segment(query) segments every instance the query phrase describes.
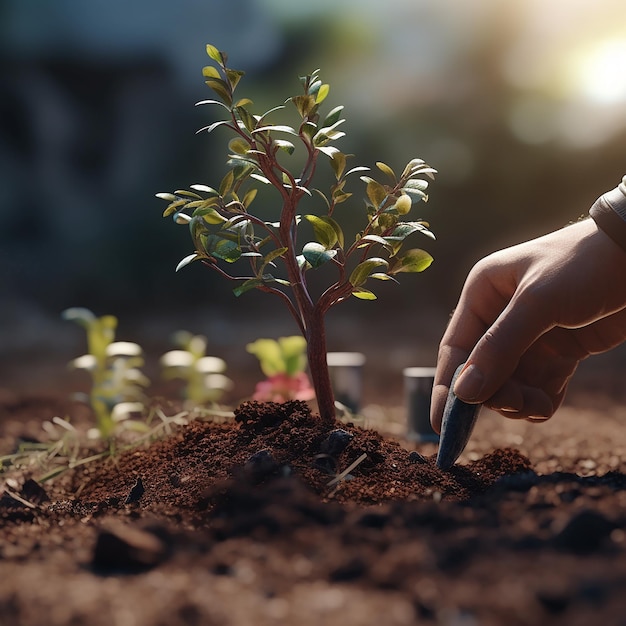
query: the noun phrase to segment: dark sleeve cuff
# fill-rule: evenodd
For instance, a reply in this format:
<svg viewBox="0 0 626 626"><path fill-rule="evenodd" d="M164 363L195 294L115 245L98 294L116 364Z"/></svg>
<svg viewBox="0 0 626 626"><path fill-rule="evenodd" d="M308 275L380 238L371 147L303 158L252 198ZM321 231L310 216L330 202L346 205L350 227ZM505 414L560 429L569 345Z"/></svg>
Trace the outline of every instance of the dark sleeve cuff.
<svg viewBox="0 0 626 626"><path fill-rule="evenodd" d="M624 250L626 251L626 175L620 185L614 189L604 194L594 203L589 212L590 215L600 229L604 232Z"/></svg>

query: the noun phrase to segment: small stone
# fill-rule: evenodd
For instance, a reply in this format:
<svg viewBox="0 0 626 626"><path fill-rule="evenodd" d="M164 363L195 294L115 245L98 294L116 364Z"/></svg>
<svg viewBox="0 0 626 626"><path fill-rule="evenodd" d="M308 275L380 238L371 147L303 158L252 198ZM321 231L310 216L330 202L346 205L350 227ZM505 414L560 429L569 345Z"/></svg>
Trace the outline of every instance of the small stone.
<svg viewBox="0 0 626 626"><path fill-rule="evenodd" d="M21 494L24 499L34 504L41 504L50 500L50 499L46 491L39 483L32 479L27 479L22 487Z"/></svg>
<svg viewBox="0 0 626 626"><path fill-rule="evenodd" d="M138 477L135 484L131 489L124 503L127 504L137 503L141 498L144 494L145 490L141 477Z"/></svg>
<svg viewBox="0 0 626 626"><path fill-rule="evenodd" d="M328 437L321 443L321 452L332 457L338 457L345 449L353 438L352 434L342 429L336 429L329 433Z"/></svg>
<svg viewBox="0 0 626 626"><path fill-rule="evenodd" d="M417 451L411 451L408 456L410 462L422 464L427 463L427 459Z"/></svg>
<svg viewBox="0 0 626 626"><path fill-rule="evenodd" d="M263 449L256 452L250 456L244 465L243 470L247 476L255 481L261 481L275 472L279 465L269 449Z"/></svg>

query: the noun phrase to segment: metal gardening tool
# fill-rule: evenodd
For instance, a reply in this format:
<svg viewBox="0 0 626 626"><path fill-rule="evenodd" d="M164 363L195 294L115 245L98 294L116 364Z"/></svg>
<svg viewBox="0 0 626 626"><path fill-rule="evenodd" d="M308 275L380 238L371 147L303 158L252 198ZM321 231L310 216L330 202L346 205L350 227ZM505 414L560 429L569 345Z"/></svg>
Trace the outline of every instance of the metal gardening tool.
<svg viewBox="0 0 626 626"><path fill-rule="evenodd" d="M450 385L442 422L439 448L436 463L439 468L445 470L450 469L454 464L466 446L474 427L479 412L482 404L469 404L456 397L453 390L456 381L465 364L461 364L456 370Z"/></svg>

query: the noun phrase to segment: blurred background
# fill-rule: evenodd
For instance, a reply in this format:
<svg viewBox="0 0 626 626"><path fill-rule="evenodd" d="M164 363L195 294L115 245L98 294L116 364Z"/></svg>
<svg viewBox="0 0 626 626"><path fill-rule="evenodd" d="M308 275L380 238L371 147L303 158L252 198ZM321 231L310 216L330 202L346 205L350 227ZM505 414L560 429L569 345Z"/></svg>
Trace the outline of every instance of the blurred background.
<svg viewBox="0 0 626 626"><path fill-rule="evenodd" d="M257 338L295 334L296 328L277 300L254 291L237 300L226 283L199 265L174 274L175 264L192 250L187 230L160 216L165 205L153 195L199 183L216 185L225 173L227 132L195 133L216 119L217 110L193 104L212 96L202 79L206 42L228 52L231 67L247 71L239 95L252 97L259 113L299 92L298 76L318 68L331 89L327 109L343 103L347 136L337 146L355 155L354 164L373 166L379 159L400 170L412 157L421 157L439 171L427 204L417 206L413 215L429 221L438 241L416 242L429 250L436 261L424 274L402 276L402 286L380 285L377 302L350 302L335 309L328 318L329 350L359 350L367 356L370 394L398 403L402 367L435 364L438 343L470 267L486 253L556 229L585 213L598 195L615 186L623 174L626 133L626 25L622 0L518 0L509 3L496 0L318 0L305 3L275 0L0 0L0 385L48 385L64 373L57 366L85 350L82 330L59 318L65 307L79 306L120 317L119 338L138 342L155 355L169 348L172 333L181 328L208 336L210 353L226 358L233 378L236 371L258 375L258 366L244 345ZM586 363L577 384L623 392L615 373L624 370L626 354L622 348ZM355 176L353 191L362 192Z"/></svg>

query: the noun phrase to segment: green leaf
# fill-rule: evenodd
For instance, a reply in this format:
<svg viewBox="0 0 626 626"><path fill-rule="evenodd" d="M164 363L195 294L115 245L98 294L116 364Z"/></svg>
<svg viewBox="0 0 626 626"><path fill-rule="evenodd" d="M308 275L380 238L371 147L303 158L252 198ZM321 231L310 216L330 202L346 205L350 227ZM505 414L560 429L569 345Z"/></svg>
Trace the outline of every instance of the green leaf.
<svg viewBox="0 0 626 626"><path fill-rule="evenodd" d="M94 324L97 318L89 309L81 307L72 307L63 311L61 315L62 319L79 323L80 324L85 327L89 327L90 325Z"/></svg>
<svg viewBox="0 0 626 626"><path fill-rule="evenodd" d="M426 203L428 199L428 195L419 189L415 188L404 187L401 191L405 193L418 201L422 200Z"/></svg>
<svg viewBox="0 0 626 626"><path fill-rule="evenodd" d="M280 149L290 155L295 151L295 147L294 144L288 141L284 140L274 140L274 144Z"/></svg>
<svg viewBox="0 0 626 626"><path fill-rule="evenodd" d="M311 81L308 88L308 93L312 95L316 95L319 91L322 86L322 81L317 78L317 72L313 72L311 76Z"/></svg>
<svg viewBox="0 0 626 626"><path fill-rule="evenodd" d="M248 151L250 147L247 141L240 137L236 137L231 139L228 145L229 149L236 154L241 155L245 155Z"/></svg>
<svg viewBox="0 0 626 626"><path fill-rule="evenodd" d="M255 198L257 194L258 190L255 188L250 188L244 196L242 203L244 207L248 208Z"/></svg>
<svg viewBox="0 0 626 626"><path fill-rule="evenodd" d="M301 133L305 136L310 140L312 140L312 138L318 130L318 126L311 121L306 121L301 127Z"/></svg>
<svg viewBox="0 0 626 626"><path fill-rule="evenodd" d="M340 180L346 167L347 159L346 155L339 151L336 151L331 158L331 166L335 175L336 180Z"/></svg>
<svg viewBox="0 0 626 626"><path fill-rule="evenodd" d="M365 283L373 270L379 267L383 267L387 269L389 265L386 260L378 257L373 257L362 262L355 267L350 276L349 281L353 286L357 287Z"/></svg>
<svg viewBox="0 0 626 626"><path fill-rule="evenodd" d="M234 295L238 297L244 293L251 290L263 285L263 280L259 278L253 278L245 281L241 284L233 289Z"/></svg>
<svg viewBox="0 0 626 626"><path fill-rule="evenodd" d="M350 198L353 194L351 193L344 193L338 190L339 191L334 192L332 196L335 204L339 204L344 202Z"/></svg>
<svg viewBox="0 0 626 626"><path fill-rule="evenodd" d="M207 66L203 67L202 72L203 76L208 79L221 79L221 75L219 71L213 66Z"/></svg>
<svg viewBox="0 0 626 626"><path fill-rule="evenodd" d="M317 147L317 150L328 156L331 160L334 156L334 155L340 152L339 149L333 146L328 146L324 147Z"/></svg>
<svg viewBox="0 0 626 626"><path fill-rule="evenodd" d="M221 215L217 210L211 207L203 207L194 211L194 217L198 216L202 218L207 224L215 225L220 224L226 221L226 218Z"/></svg>
<svg viewBox="0 0 626 626"><path fill-rule="evenodd" d="M422 174L426 174L429 178L434 179L434 174L436 174L437 170L431 167L422 159L412 159L407 165L403 171L402 178L410 178L414 176Z"/></svg>
<svg viewBox="0 0 626 626"><path fill-rule="evenodd" d="M343 112L344 106L340 105L331 110L328 114L320 126L325 127L329 127L336 123L339 120L342 110Z"/></svg>
<svg viewBox="0 0 626 626"><path fill-rule="evenodd" d="M308 94L304 94L291 98L291 100L295 106L298 112L303 119L307 118L316 106L315 98Z"/></svg>
<svg viewBox="0 0 626 626"><path fill-rule="evenodd" d="M302 255L297 255L296 260L301 271L305 271L309 269L312 267L310 263L306 260L305 256L301 254Z"/></svg>
<svg viewBox="0 0 626 626"><path fill-rule="evenodd" d="M416 189L423 191L427 189L429 185L428 181L421 179L411 179L406 182L405 188Z"/></svg>
<svg viewBox="0 0 626 626"><path fill-rule="evenodd" d="M356 166L358 167L351 168L345 175L346 177L351 174L359 172L370 171L370 168L363 166Z"/></svg>
<svg viewBox="0 0 626 626"><path fill-rule="evenodd" d="M399 284L399 281L397 280L393 277L387 274L383 273L373 273L368 277L375 279L385 281L392 281Z"/></svg>
<svg viewBox="0 0 626 626"><path fill-rule="evenodd" d="M346 133L332 129L322 129L316 133L313 138L313 144L317 147L323 146L330 141L337 140L345 136Z"/></svg>
<svg viewBox="0 0 626 626"><path fill-rule="evenodd" d="M378 209L384 201L388 194L383 185L372 179L368 177L361 177L364 179L368 178L366 189L367 196L374 207Z"/></svg>
<svg viewBox="0 0 626 626"><path fill-rule="evenodd" d="M227 55L221 52L214 46L210 44L206 44L206 51L209 57L219 64L221 65L225 65L227 59Z"/></svg>
<svg viewBox="0 0 626 626"><path fill-rule="evenodd" d="M257 125L257 121L253 115L243 106L236 106L235 111L247 131L251 132L255 129Z"/></svg>
<svg viewBox="0 0 626 626"><path fill-rule="evenodd" d="M242 98L235 103L235 108L242 108L253 104L252 100L248 98Z"/></svg>
<svg viewBox="0 0 626 626"><path fill-rule="evenodd" d="M368 234L360 238L360 243L356 246L359 248L364 247L371 244L380 244L387 248L389 247L388 241L384 238L380 236L372 234Z"/></svg>
<svg viewBox="0 0 626 626"><path fill-rule="evenodd" d="M395 174L391 167L382 162L377 162L376 165L379 169L389 177L394 183L394 185L397 181L396 175Z"/></svg>
<svg viewBox="0 0 626 626"><path fill-rule="evenodd" d="M285 371L285 366L280 347L276 340L262 338L246 345L246 351L257 357L262 371L265 376L270 377Z"/></svg>
<svg viewBox="0 0 626 626"><path fill-rule="evenodd" d="M389 229L394 227L397 223L399 218L396 214L387 213L383 213L379 215L378 220L379 227L382 229L381 232L387 231Z"/></svg>
<svg viewBox="0 0 626 626"><path fill-rule="evenodd" d="M266 132L283 132L298 136L298 133L292 127L285 125L268 125L257 128L252 131L253 133Z"/></svg>
<svg viewBox="0 0 626 626"><path fill-rule="evenodd" d="M232 104L232 97L230 91L230 87L224 80L212 78L205 81L206 84L222 99L224 103L231 107Z"/></svg>
<svg viewBox="0 0 626 626"><path fill-rule="evenodd" d="M268 265L278 258L284 255L288 251L288 247L281 247L273 250L263 257L263 263L261 271Z"/></svg>
<svg viewBox="0 0 626 626"><path fill-rule="evenodd" d="M408 236L415 232L419 232L433 239L435 239L433 234L426 226L424 222L400 222L396 227L391 234L384 238L388 241L403 241Z"/></svg>
<svg viewBox="0 0 626 626"><path fill-rule="evenodd" d="M377 299L376 295L372 292L366 289L359 288L352 291L352 295L359 299L366 300L375 300Z"/></svg>
<svg viewBox="0 0 626 626"><path fill-rule="evenodd" d="M418 168L425 165L425 160L418 158L410 160L404 169L402 174L402 178L407 178L415 168Z"/></svg>
<svg viewBox="0 0 626 626"><path fill-rule="evenodd" d="M210 133L214 130L220 126L225 125L229 125L227 126L231 127L230 121L228 120L222 120L217 122L216 122L209 125L201 128L197 131L196 130L196 134L198 134L205 131L208 133Z"/></svg>
<svg viewBox="0 0 626 626"><path fill-rule="evenodd" d="M203 100L196 103L195 106L199 106L207 104L215 104L220 106L224 108L230 112L230 108L220 101L211 99L207 99L209 100Z"/></svg>
<svg viewBox="0 0 626 626"><path fill-rule="evenodd" d="M411 249L405 253L402 257L398 257L389 272L389 274L395 274L403 272L409 272L414 273L423 271L429 267L433 261L432 256L426 251L419 249Z"/></svg>
<svg viewBox="0 0 626 626"><path fill-rule="evenodd" d="M271 185L271 181L262 175L253 173L249 176L254 179L265 184Z"/></svg>
<svg viewBox="0 0 626 626"><path fill-rule="evenodd" d="M200 200L202 199L200 195L196 194L196 193L185 190L177 190L174 192L178 195L180 195Z"/></svg>
<svg viewBox="0 0 626 626"><path fill-rule="evenodd" d="M312 268L317 268L330 261L336 256L337 252L336 250L327 250L322 244L315 242L310 242L305 244L302 251L302 255Z"/></svg>
<svg viewBox="0 0 626 626"><path fill-rule="evenodd" d="M170 202L178 200L177 196L171 193L158 193L154 195L160 199L165 200Z"/></svg>
<svg viewBox="0 0 626 626"><path fill-rule="evenodd" d="M167 217L178 211L179 207L186 205L188 201L184 199L179 199L169 205L168 206L163 213L163 217Z"/></svg>
<svg viewBox="0 0 626 626"><path fill-rule="evenodd" d="M338 243L343 249L344 243L344 237L343 232L339 224L334 220L327 216L305 215L304 218L312 224L315 237L317 241L327 250L332 248Z"/></svg>
<svg viewBox="0 0 626 626"><path fill-rule="evenodd" d="M194 190L215 195L218 195L218 191L217 191L211 187L201 184L196 184L189 186Z"/></svg>
<svg viewBox="0 0 626 626"><path fill-rule="evenodd" d="M307 365L306 350L307 344L305 339L300 334L286 337L280 337L278 341L284 364L284 371L289 376L293 376L305 370Z"/></svg>
<svg viewBox="0 0 626 626"><path fill-rule="evenodd" d="M241 256L242 251L239 243L230 240L225 238L222 238L217 241L211 251L212 256L214 256L229 263L232 263L238 260Z"/></svg>
<svg viewBox="0 0 626 626"><path fill-rule="evenodd" d="M223 197L224 196L231 191L234 181L234 173L231 169L224 177L221 182L219 189L219 195Z"/></svg>
<svg viewBox="0 0 626 626"><path fill-rule="evenodd" d="M177 272L184 267L188 265L199 258L201 256L194 252L194 253L187 256L180 261L176 267L175 271Z"/></svg>
<svg viewBox="0 0 626 626"><path fill-rule="evenodd" d="M238 70L229 69L225 69L225 72L232 91L234 90L241 79L245 74L245 72Z"/></svg>
<svg viewBox="0 0 626 626"><path fill-rule="evenodd" d="M192 218L192 217L182 212L179 212L174 214L174 222L180 225L185 225L189 224Z"/></svg>

